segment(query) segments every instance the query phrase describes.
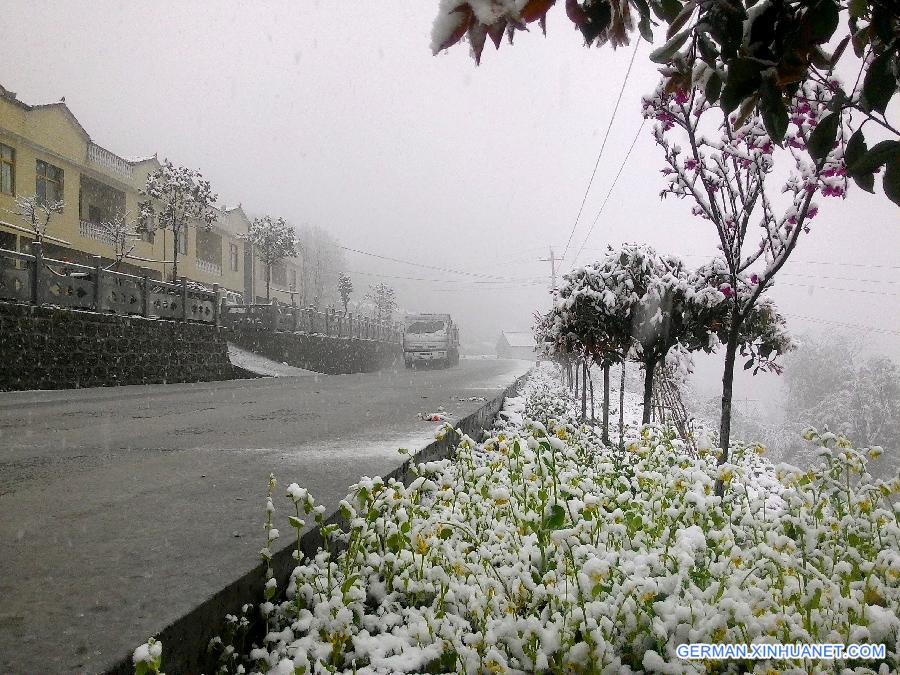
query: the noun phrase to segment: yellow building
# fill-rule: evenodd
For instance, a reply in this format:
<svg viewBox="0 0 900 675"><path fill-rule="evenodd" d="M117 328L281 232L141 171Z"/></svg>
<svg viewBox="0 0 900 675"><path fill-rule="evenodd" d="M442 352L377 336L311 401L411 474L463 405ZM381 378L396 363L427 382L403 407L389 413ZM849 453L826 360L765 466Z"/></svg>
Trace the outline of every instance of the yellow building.
<svg viewBox="0 0 900 675"><path fill-rule="evenodd" d="M92 265L94 255L112 262L116 253L102 224L119 212L136 222L138 218L140 194L148 175L161 165L156 157L129 161L96 144L64 102L29 106L0 84L0 248L27 252L34 235L27 224L17 215L16 198L36 195L44 201L63 200L63 212L52 217L44 245L46 257ZM217 209L217 220L209 231L193 226L181 240L178 262L179 275L209 287L217 283L234 301L241 297L251 301L265 294L264 271L260 282L260 264L242 239L251 222L241 207ZM161 278L171 278L172 232L160 229L152 235L143 235L119 270ZM291 280L302 280L300 258L283 263L284 284L271 284L287 291ZM272 295L280 301L290 302L290 293L275 291Z"/></svg>

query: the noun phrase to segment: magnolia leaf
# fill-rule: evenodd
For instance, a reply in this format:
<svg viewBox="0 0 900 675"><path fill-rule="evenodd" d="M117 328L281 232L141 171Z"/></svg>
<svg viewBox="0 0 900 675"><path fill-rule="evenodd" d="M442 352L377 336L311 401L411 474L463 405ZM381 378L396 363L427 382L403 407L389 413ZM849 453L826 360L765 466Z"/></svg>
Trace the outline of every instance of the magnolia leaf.
<svg viewBox="0 0 900 675"><path fill-rule="evenodd" d="M866 152L856 161L851 164L848 162L847 170L851 175L871 173L877 170L900 151L900 141L894 141L886 140L878 143Z"/></svg>
<svg viewBox="0 0 900 675"><path fill-rule="evenodd" d="M743 367L744 370L748 370L752 367L754 363L754 359L750 357L750 359L746 361Z"/></svg>
<svg viewBox="0 0 900 675"><path fill-rule="evenodd" d="M673 22L682 9L682 3L678 0L658 0L651 2L651 6L659 18L667 22Z"/></svg>
<svg viewBox="0 0 900 675"><path fill-rule="evenodd" d="M735 58L729 64L720 100L721 107L726 114L733 112L746 98L754 93L760 88L761 82L760 70L762 66L759 62L743 58Z"/></svg>
<svg viewBox="0 0 900 675"><path fill-rule="evenodd" d="M651 52L649 57L652 62L663 64L668 63L685 43L691 32L691 29L685 29L671 38L662 46Z"/></svg>
<svg viewBox="0 0 900 675"><path fill-rule="evenodd" d="M885 194L891 201L900 206L900 153L896 153L887 163L886 168L882 181L883 187Z"/></svg>
<svg viewBox="0 0 900 675"><path fill-rule="evenodd" d="M834 68L844 52L850 40L851 35L847 34L841 41L833 53L830 60L830 68Z"/></svg>
<svg viewBox="0 0 900 675"><path fill-rule="evenodd" d="M835 0L819 0L819 2L810 4L802 21L809 27L811 41L817 44L823 44L829 41L838 26L839 20L839 6Z"/></svg>
<svg viewBox="0 0 900 675"><path fill-rule="evenodd" d="M772 140L780 146L783 142L784 136L787 130L789 118L783 96L781 91L769 77L760 86L760 111L764 125Z"/></svg>
<svg viewBox="0 0 900 675"><path fill-rule="evenodd" d="M897 82L891 70L891 61L893 54L892 50L887 50L869 64L863 84L861 102L861 107L868 112L876 111L884 114L888 103L897 90Z"/></svg>
<svg viewBox="0 0 900 675"><path fill-rule="evenodd" d="M832 112L825 116L817 125L809 137L808 148L810 154L815 161L820 162L830 153L834 146L835 141L840 123L840 113L836 112Z"/></svg>
<svg viewBox="0 0 900 675"><path fill-rule="evenodd" d="M707 80L704 91L706 97L711 104L715 104L718 100L722 89L722 80L717 72L713 72Z"/></svg>
<svg viewBox="0 0 900 675"><path fill-rule="evenodd" d="M874 194L874 173L859 174L852 175L854 181L857 185L859 187L865 191Z"/></svg>
<svg viewBox="0 0 900 675"><path fill-rule="evenodd" d="M670 38L678 32L687 22L693 14L696 7L696 0L692 0L686 4L672 21L667 31L667 39Z"/></svg>
<svg viewBox="0 0 900 675"><path fill-rule="evenodd" d="M641 35L644 40L652 44L653 40L653 34L650 20L648 16L642 16L642 17L638 24L638 28Z"/></svg>

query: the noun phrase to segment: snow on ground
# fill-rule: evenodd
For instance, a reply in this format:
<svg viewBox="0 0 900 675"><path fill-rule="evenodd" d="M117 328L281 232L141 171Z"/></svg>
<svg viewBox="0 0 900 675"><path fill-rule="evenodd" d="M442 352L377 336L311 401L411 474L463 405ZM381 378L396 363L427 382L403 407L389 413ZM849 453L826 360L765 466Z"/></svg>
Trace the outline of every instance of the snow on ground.
<svg viewBox="0 0 900 675"><path fill-rule="evenodd" d="M258 375L274 377L303 376L318 375L319 373L277 362L255 353L240 348L231 343L228 343L229 358L232 364Z"/></svg>

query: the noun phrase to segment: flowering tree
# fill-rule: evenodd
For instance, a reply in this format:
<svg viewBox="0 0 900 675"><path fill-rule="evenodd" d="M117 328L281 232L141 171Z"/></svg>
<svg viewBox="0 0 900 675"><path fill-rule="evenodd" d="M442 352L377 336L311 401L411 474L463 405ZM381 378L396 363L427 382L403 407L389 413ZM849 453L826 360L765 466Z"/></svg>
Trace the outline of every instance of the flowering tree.
<svg viewBox="0 0 900 675"><path fill-rule="evenodd" d="M649 55L652 61L663 65L673 89L699 90L727 113L757 107L771 140L781 146L787 131L787 102L810 84L834 87L833 109L839 117L846 110L854 113L843 123L853 135L852 154L848 148L848 172L862 188L873 192L874 174L884 167L882 186L887 197L900 206L900 129L886 114L887 106L900 88L900 13L890 0L760 2L751 0L565 0L565 10L570 21L581 34L587 46L609 43L614 47L627 44L635 28L648 43L663 32L664 42ZM546 30L546 16L557 0L441 0L432 31L432 50L437 54L467 37L477 64L488 36L498 50L505 32L511 44L517 31L526 31L533 21ZM859 61L858 83L851 92L842 89L830 76L850 44ZM868 149L864 134L866 124L888 138ZM824 47L837 36L841 36L833 53L827 53ZM653 29L663 23L666 31Z"/></svg>
<svg viewBox="0 0 900 675"><path fill-rule="evenodd" d="M353 290L353 284L351 279L348 274L341 272L338 277L338 290L342 304L343 304L345 314L347 313L350 296Z"/></svg>
<svg viewBox="0 0 900 675"><path fill-rule="evenodd" d="M271 274L273 266L286 258L297 255L295 244L295 234L293 228L282 218L274 219L267 215L260 218L255 218L249 227L248 233L242 237L250 244L256 257L265 265L266 273L266 300L270 300Z"/></svg>
<svg viewBox="0 0 900 675"><path fill-rule="evenodd" d="M704 274L728 300L727 334L722 337L726 347L720 432L721 462L727 462L734 367L746 320L787 259L819 210L813 196L842 197L847 187L840 117L828 111L834 91L817 84L805 84L791 101L785 138L794 169L779 191L787 195L786 203L776 203L771 176L774 166L775 143L768 134L760 111L749 107L723 125L720 112L701 91L680 89L670 94L662 83L651 97L644 99L644 116L655 120L654 138L663 151L668 182L660 196L671 195L693 201L692 214L711 223L718 236L720 253ZM809 153L817 160L809 162Z"/></svg>
<svg viewBox="0 0 900 675"><path fill-rule="evenodd" d="M29 197L16 197L16 214L32 229L36 243L43 243L53 215L62 213L64 206L64 201L53 201L47 202L34 195Z"/></svg>
<svg viewBox="0 0 900 675"><path fill-rule="evenodd" d="M167 159L164 164L148 175L146 186L140 193L148 198L140 203L141 227L144 231L153 232L157 229L170 229L173 234L173 280L177 277L180 242L186 236L191 221L196 221L208 230L217 219L217 215L213 205L218 196L212 192L209 181L204 180L198 171L184 167L175 166Z"/></svg>

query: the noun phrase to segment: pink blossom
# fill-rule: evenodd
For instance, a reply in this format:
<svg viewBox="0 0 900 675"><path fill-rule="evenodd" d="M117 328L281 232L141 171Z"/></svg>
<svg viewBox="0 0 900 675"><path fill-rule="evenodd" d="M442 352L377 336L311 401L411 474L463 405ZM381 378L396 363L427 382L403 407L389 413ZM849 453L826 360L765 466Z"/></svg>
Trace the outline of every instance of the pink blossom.
<svg viewBox="0 0 900 675"><path fill-rule="evenodd" d="M730 298L735 296L735 292L729 283L724 283L720 285L718 290L723 293L726 298Z"/></svg>
<svg viewBox="0 0 900 675"><path fill-rule="evenodd" d="M759 279L758 275L754 273L755 274L751 274L750 278L751 284L755 285L759 283Z"/></svg>

